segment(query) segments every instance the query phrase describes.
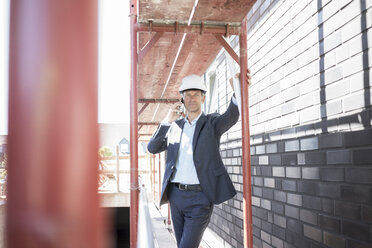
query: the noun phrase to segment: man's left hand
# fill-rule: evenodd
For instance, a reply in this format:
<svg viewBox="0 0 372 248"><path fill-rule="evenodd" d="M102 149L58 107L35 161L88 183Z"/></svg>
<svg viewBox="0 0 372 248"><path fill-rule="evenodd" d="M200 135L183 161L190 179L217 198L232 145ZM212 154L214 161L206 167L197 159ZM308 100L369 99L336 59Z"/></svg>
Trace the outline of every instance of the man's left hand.
<svg viewBox="0 0 372 248"><path fill-rule="evenodd" d="M249 87L251 84L251 74L250 69L247 68L247 72L246 77L248 85ZM232 77L231 79L230 77L229 82L230 84L233 90L234 90L233 81ZM240 73L237 73L235 76L235 78L239 78L240 77Z"/></svg>

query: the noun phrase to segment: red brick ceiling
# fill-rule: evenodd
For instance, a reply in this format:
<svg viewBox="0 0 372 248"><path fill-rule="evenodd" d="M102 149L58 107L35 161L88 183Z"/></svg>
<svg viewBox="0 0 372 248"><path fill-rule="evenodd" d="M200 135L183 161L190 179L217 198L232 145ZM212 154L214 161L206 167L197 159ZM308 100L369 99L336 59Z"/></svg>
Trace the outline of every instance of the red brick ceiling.
<svg viewBox="0 0 372 248"><path fill-rule="evenodd" d="M176 57L183 35L182 33L164 33L139 64L139 71L138 83L139 87L138 96L140 99L175 98L179 98L178 89L182 78L190 74L195 74L202 75L213 61L222 47L220 43L210 34L188 34L181 49L179 56L176 61L172 74L171 69ZM228 24L232 26L239 25L250 9L257 0L199 0L192 18L191 24L199 24L204 21L205 25L211 24L224 26ZM173 25L176 21L182 24L187 24L193 9L196 0L139 0L139 8L138 23L148 23L152 21L154 25L159 23ZM168 111L174 104L162 104L150 103L139 116L139 122L160 122L164 117ZM139 47L142 48L155 34L154 32L139 32ZM139 134L150 134L155 130L156 126L150 126L146 125L140 128ZM140 110L144 104L140 103L137 108ZM139 139L148 139L150 136L143 136ZM165 85L169 77L169 84Z"/></svg>

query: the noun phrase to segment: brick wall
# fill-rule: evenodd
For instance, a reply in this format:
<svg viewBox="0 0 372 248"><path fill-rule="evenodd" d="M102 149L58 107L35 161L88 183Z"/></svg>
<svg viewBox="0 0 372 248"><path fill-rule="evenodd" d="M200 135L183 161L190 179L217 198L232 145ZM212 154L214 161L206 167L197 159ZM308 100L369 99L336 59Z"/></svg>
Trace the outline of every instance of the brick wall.
<svg viewBox="0 0 372 248"><path fill-rule="evenodd" d="M371 83L372 45L372 1L356 0L307 0L302 1L288 0L282 1L258 0L248 15L248 64L252 72L252 84L249 91L252 175L252 200L254 247L293 247L310 248L323 247L346 248L356 247L361 248L372 247L372 115L370 87ZM219 247L243 247L241 138L240 121L222 137L221 153L238 193L235 198L216 206L208 230L220 239ZM225 83L229 75L223 52L221 52L210 69L216 72L218 87L217 105L219 113L225 110L232 93ZM232 43L238 51L238 43L236 38Z"/></svg>

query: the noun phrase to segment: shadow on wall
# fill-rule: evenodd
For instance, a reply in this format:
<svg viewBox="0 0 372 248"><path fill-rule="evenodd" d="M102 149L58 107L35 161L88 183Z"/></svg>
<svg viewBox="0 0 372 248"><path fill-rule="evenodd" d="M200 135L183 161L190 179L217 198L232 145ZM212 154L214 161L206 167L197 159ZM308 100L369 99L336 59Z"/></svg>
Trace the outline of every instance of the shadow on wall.
<svg viewBox="0 0 372 248"><path fill-rule="evenodd" d="M318 27L319 54L319 56L320 88L321 114L323 122L327 122L328 119L326 103L326 94L325 87L326 89L325 68L324 64L325 62L324 39L323 18L323 13L322 9L323 7L322 0L317 0L318 14L318 23L320 23ZM370 94L370 88L369 67L368 46L367 23L367 17L366 0L360 0L361 12L361 31L362 35L361 39L363 55L363 66L364 94L364 105L366 108L371 105ZM328 129L323 129L328 125L324 124L322 126L322 133L326 133Z"/></svg>
<svg viewBox="0 0 372 248"><path fill-rule="evenodd" d="M357 129L367 129L371 127L372 119L372 109L371 107L363 110L363 111L346 116L343 116L338 118L322 120L318 122L281 130L268 133L264 133L253 135L251 137L251 144L253 145L261 142L259 141L268 142L281 140L293 138L299 138L307 136L316 135L339 132L348 132ZM287 137L283 139L279 137ZM368 93L370 91L367 89Z"/></svg>
<svg viewBox="0 0 372 248"><path fill-rule="evenodd" d="M370 101L370 93L369 86L370 82L369 71L369 64L368 49L368 45L367 24L367 19L366 0L360 0L361 4L361 20L362 40L361 38L363 53L363 65L364 73L363 77L364 81L364 89L365 107L370 106L371 102Z"/></svg>

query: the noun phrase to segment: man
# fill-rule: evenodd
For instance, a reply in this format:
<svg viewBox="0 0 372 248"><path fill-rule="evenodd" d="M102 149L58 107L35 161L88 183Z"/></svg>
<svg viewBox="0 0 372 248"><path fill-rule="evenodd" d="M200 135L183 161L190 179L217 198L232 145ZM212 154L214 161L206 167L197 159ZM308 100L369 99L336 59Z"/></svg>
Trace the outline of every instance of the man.
<svg viewBox="0 0 372 248"><path fill-rule="evenodd" d="M165 168L160 205L170 202L174 231L179 248L198 248L205 230L208 225L213 209L213 204L219 204L235 196L236 191L221 159L219 148L221 136L239 120L239 112L234 95L226 112L221 115L217 113L205 115L201 108L205 100L206 87L203 78L196 75L191 75L184 78L179 89L187 113L186 117L176 121L168 114L168 121L174 121L170 124L162 122L148 144L148 152L157 153L167 150L166 168Z"/></svg>

